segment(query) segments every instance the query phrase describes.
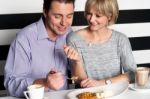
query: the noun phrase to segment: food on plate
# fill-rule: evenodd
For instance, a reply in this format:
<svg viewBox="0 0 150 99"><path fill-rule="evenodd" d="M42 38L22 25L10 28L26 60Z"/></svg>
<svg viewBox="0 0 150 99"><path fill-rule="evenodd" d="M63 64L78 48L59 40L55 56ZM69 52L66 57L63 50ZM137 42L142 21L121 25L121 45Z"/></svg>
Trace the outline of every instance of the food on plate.
<svg viewBox="0 0 150 99"><path fill-rule="evenodd" d="M94 93L96 94L97 99L103 99L105 97L104 92L105 91L102 91Z"/></svg>
<svg viewBox="0 0 150 99"><path fill-rule="evenodd" d="M96 99L96 94L91 92L82 92L84 93L79 93L81 94L77 95L78 99Z"/></svg>
<svg viewBox="0 0 150 99"><path fill-rule="evenodd" d="M113 91L111 90L105 90L104 95L106 97L110 97L114 95Z"/></svg>
<svg viewBox="0 0 150 99"><path fill-rule="evenodd" d="M103 99L104 98L103 93L104 92L95 92L97 93L89 92L84 92L82 93L81 93L77 95L78 99Z"/></svg>

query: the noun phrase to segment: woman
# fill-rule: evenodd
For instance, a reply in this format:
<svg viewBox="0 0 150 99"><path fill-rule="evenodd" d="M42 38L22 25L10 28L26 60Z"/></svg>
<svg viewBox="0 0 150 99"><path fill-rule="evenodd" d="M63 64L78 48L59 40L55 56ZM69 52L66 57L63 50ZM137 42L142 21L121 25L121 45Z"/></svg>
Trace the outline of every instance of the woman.
<svg viewBox="0 0 150 99"><path fill-rule="evenodd" d="M65 50L70 61L73 76L77 76L80 82L80 86L83 87L89 87L107 84L113 83L121 80L126 81L130 81L134 80L134 72L136 68L136 65L133 57L132 52L131 46L128 37L123 34L119 32L109 28L108 27L116 22L118 15L119 10L118 5L116 0L87 0L85 7L85 16L87 20L89 25L87 27L70 34L67 38L67 43L70 47L65 47Z"/></svg>

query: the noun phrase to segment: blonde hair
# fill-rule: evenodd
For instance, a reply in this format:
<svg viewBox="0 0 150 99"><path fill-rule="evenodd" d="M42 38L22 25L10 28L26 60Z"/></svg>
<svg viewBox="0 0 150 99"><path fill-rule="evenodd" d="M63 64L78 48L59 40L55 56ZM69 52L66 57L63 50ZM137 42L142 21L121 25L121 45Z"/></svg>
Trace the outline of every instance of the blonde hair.
<svg viewBox="0 0 150 99"><path fill-rule="evenodd" d="M98 13L104 15L108 17L110 17L109 25L114 24L117 20L119 12L119 8L118 5L117 0L87 0L85 7L85 17L87 12L88 13L92 8L95 8L96 11L98 11Z"/></svg>

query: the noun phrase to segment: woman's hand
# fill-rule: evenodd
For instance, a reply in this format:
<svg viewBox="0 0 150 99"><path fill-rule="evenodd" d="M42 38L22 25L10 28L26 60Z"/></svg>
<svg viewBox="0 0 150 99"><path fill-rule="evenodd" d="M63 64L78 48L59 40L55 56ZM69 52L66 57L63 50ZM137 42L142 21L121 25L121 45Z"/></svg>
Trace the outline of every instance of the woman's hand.
<svg viewBox="0 0 150 99"><path fill-rule="evenodd" d="M82 80L80 83L80 86L84 88L91 87L99 86L102 85L102 80L96 80L88 79L84 79L86 80Z"/></svg>
<svg viewBox="0 0 150 99"><path fill-rule="evenodd" d="M73 48L69 46L65 45L64 46L64 50L67 56L67 58L68 58L77 62L80 61L80 56L78 52Z"/></svg>

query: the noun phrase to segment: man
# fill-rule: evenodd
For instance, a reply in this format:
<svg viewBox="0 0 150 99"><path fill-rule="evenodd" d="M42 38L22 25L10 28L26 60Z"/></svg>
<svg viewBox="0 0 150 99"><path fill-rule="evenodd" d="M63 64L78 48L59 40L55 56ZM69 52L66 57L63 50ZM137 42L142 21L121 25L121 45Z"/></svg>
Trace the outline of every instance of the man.
<svg viewBox="0 0 150 99"><path fill-rule="evenodd" d="M67 71L67 58L64 52L64 48L63 47L66 42L66 37L68 33L72 31L71 26L73 18L74 8L74 1L76 0L44 0L43 9L43 16L39 21L32 24L26 27L19 33L14 41L11 45L9 51L5 68L5 79L4 84L6 88L10 95L18 97L23 97L23 91L27 90L27 86L31 85L32 84L40 84L46 87L44 89L48 91L66 89L67 87L66 77Z"/></svg>

